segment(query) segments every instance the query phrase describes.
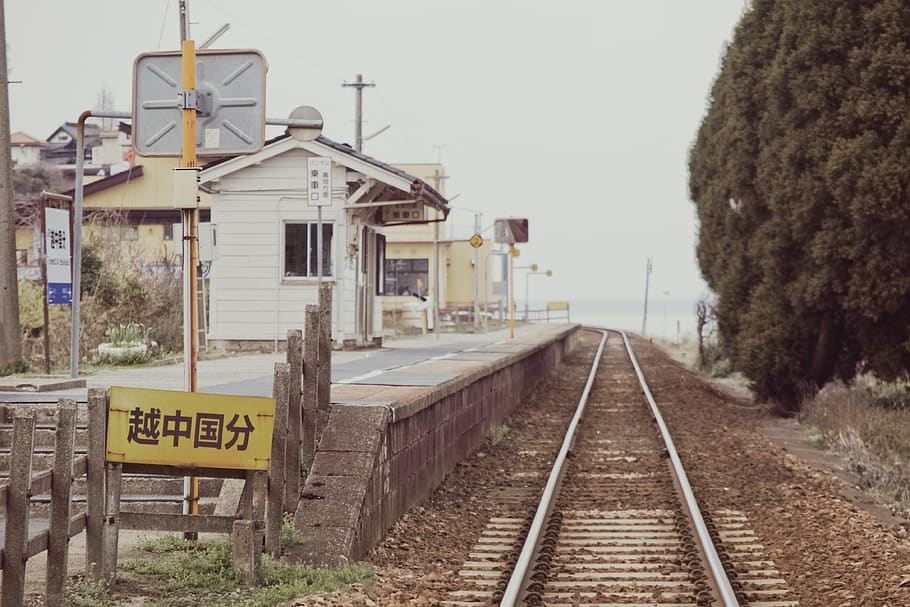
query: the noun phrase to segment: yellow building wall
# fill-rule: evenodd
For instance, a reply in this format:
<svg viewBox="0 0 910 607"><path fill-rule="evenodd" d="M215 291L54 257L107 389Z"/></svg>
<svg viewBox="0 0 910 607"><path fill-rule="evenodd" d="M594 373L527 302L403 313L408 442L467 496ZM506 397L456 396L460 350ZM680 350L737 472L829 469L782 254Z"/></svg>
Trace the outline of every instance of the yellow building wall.
<svg viewBox="0 0 910 607"><path fill-rule="evenodd" d="M448 247L448 279L447 290L448 298L447 305L455 307L468 307L474 304L474 255L475 249L467 242L453 242ZM478 303L481 305L492 300L491 294L490 265L489 259L492 248L491 241L485 240L478 252L479 270L478 279Z"/></svg>
<svg viewBox="0 0 910 607"><path fill-rule="evenodd" d="M172 210L173 169L179 165L179 158L142 158L140 164L144 170L142 176L108 188L102 191L84 195L83 206L84 210L101 209L157 209ZM147 223L137 226L116 226L120 230L137 230L128 237L125 232L118 235L107 234L111 237L108 242L115 242L123 255L137 256L146 261L154 263L175 253L173 241L164 239L165 229L162 223ZM16 250L27 250L27 265L34 266L39 262L34 253L34 230L30 227L16 229ZM100 226L84 223L83 237L86 242L99 235ZM211 195L200 191L200 208L211 208ZM98 177L86 176L85 184L97 181Z"/></svg>
<svg viewBox="0 0 910 607"><path fill-rule="evenodd" d="M173 194L173 169L179 166L179 158L142 158L139 163L143 169L143 175L139 177L84 197L84 208L154 208L169 209L173 208L172 198ZM200 208L211 208L211 195L200 191Z"/></svg>

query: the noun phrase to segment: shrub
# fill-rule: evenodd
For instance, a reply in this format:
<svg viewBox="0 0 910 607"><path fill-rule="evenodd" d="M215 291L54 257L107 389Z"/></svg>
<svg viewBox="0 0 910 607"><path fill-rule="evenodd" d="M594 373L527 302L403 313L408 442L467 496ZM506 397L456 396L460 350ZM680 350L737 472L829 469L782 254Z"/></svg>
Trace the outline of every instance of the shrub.
<svg viewBox="0 0 910 607"><path fill-rule="evenodd" d="M106 333L109 343L113 346L120 347L124 347L141 344L148 344L150 330L139 323L131 322L126 324L120 324L109 329Z"/></svg>
<svg viewBox="0 0 910 607"><path fill-rule="evenodd" d="M902 381L897 382L890 382L879 384L873 389L875 396L875 405L887 409L902 410L910 408L910 385Z"/></svg>
<svg viewBox="0 0 910 607"><path fill-rule="evenodd" d="M99 344L108 340L106 334L112 327L140 325L154 336L162 352L173 352L182 350L182 284L180 268L175 257L164 253L155 261L148 261L148 253L137 249L135 242L122 240L120 236L123 219L114 213L106 216L95 216L84 232L81 294L80 359L92 358ZM32 366L43 364L44 354L43 291L40 282L19 281L20 320L23 330L23 359ZM71 306L51 305L50 310L50 334L52 363L59 366L67 364L70 354Z"/></svg>
<svg viewBox="0 0 910 607"><path fill-rule="evenodd" d="M910 425L910 408L893 406L906 398L906 386L880 385L870 381L863 381L853 386L834 384L827 386L812 399L804 403L801 419L816 429L823 445L837 452L847 461L850 468L860 476L861 483L875 492L886 502L895 503L904 508L910 507L910 473L907 465L910 460L910 435L905 431ZM878 405L883 398L891 403L885 406Z"/></svg>

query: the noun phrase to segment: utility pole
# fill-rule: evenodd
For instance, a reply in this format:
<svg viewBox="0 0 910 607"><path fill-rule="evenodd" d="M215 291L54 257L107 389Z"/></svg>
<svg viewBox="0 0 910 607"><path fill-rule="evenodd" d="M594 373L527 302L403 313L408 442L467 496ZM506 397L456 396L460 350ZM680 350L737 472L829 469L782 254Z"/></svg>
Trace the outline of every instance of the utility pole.
<svg viewBox="0 0 910 607"><path fill-rule="evenodd" d="M646 264L646 278L644 302L644 307L641 337L646 337L646 327L648 307L648 300L649 280L652 270L652 259L649 257Z"/></svg>
<svg viewBox="0 0 910 607"><path fill-rule="evenodd" d="M433 240L434 256L433 312L434 316L434 331L437 340L439 340L440 326L440 305L439 301L440 295L440 260L439 237L439 216L434 223L434 236ZM437 169L434 173L435 190L439 193L442 180L447 179L444 174L444 170Z"/></svg>
<svg viewBox="0 0 910 607"><path fill-rule="evenodd" d="M179 9L180 21L179 25L180 29L180 35L181 45L184 40L188 40L190 37L190 22L188 0L179 0Z"/></svg>
<svg viewBox="0 0 910 607"><path fill-rule="evenodd" d="M10 141L8 74L6 46L4 2L0 0L0 75L2 82L0 89L0 300L3 304L0 308L0 370L12 367L21 361L21 331L19 321L19 310L18 287L15 248L15 210L12 186L12 165Z"/></svg>
<svg viewBox="0 0 910 607"><path fill-rule="evenodd" d="M362 130L362 124L363 120L362 113L362 92L364 88L377 86L373 82L365 83L361 74L357 74L354 83L343 82L342 87L350 87L355 89L355 151L362 152L363 141Z"/></svg>
<svg viewBox="0 0 910 607"><path fill-rule="evenodd" d="M474 247L474 278L474 301L473 320L475 334L480 327L479 286L479 275L480 271L479 264L479 251L480 247ZM481 213L474 212L474 234L480 235L481 229Z"/></svg>

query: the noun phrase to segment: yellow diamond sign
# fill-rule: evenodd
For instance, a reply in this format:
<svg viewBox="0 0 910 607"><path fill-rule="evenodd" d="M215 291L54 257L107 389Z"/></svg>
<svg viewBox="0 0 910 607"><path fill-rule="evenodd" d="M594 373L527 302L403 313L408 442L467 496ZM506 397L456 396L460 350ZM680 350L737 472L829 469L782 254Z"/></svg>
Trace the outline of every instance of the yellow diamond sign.
<svg viewBox="0 0 910 607"><path fill-rule="evenodd" d="M483 245L484 241L482 237L478 234L475 234L470 238L469 243L473 248L479 248Z"/></svg>

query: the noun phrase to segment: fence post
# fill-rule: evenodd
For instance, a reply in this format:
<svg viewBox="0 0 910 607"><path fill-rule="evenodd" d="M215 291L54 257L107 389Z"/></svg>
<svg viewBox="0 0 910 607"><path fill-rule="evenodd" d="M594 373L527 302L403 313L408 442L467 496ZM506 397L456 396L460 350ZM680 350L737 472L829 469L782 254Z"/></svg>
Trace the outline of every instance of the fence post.
<svg viewBox="0 0 910 607"><path fill-rule="evenodd" d="M49 526L48 553L46 567L46 604L50 607L63 607L65 603L65 592L68 564L68 552L70 541L69 526L70 522L76 421L76 403L70 399L59 399L57 411L54 466L52 479L51 500L51 512Z"/></svg>
<svg viewBox="0 0 910 607"><path fill-rule="evenodd" d="M107 390L98 388L88 390L88 446L86 524L86 573L98 580L102 579L103 547L102 536L105 502L105 473L104 466L106 455L106 447L105 443L108 396Z"/></svg>
<svg viewBox="0 0 910 607"><path fill-rule="evenodd" d="M246 481L249 492L245 489L243 502L244 516L250 520L239 520L234 522L232 533L232 565L234 570L244 582L251 585L257 582L261 573L261 555L263 548L263 519L267 502L268 478L268 471L252 470L246 472Z"/></svg>
<svg viewBox="0 0 910 607"><path fill-rule="evenodd" d="M296 329L287 331L287 361L289 366L288 399L288 410L286 464L284 508L284 512L293 513L296 508L299 497L301 480L301 430L302 419L301 402L302 360L302 331Z"/></svg>
<svg viewBox="0 0 910 607"><path fill-rule="evenodd" d="M266 551L276 557L281 556L280 535L283 520L283 502L285 494L285 482L286 466L285 458L287 445L288 393L290 366L286 363L275 363L273 394L275 399L274 425L268 483L268 496L266 504L266 531L265 543Z"/></svg>
<svg viewBox="0 0 910 607"><path fill-rule="evenodd" d="M256 585L259 579L261 570L261 555L262 551L261 540L261 522L252 520L237 520L233 522L232 537L232 566L234 571L240 578L245 585L252 586Z"/></svg>
<svg viewBox="0 0 910 607"><path fill-rule="evenodd" d="M317 408L319 324L319 308L315 305L307 305L305 309L305 317L303 350L302 423L302 432L301 467L308 473L312 465L315 453L317 429Z"/></svg>
<svg viewBox="0 0 910 607"><path fill-rule="evenodd" d="M115 462L105 464L105 494L104 517L102 528L102 548L101 575L103 580L111 580L115 576L117 564L120 520L120 508L122 464Z"/></svg>
<svg viewBox="0 0 910 607"><path fill-rule="evenodd" d="M10 457L10 475L7 493L5 537L2 588L0 595L0 607L17 607L23 604L26 566L26 551L28 539L28 526L32 461L35 425L35 412L16 411L14 415L12 445Z"/></svg>
<svg viewBox="0 0 910 607"><path fill-rule="evenodd" d="M324 283L319 286L319 327L317 401L317 443L321 435L327 421L330 408L331 388L331 356L332 352L331 339L332 311L332 284Z"/></svg>

